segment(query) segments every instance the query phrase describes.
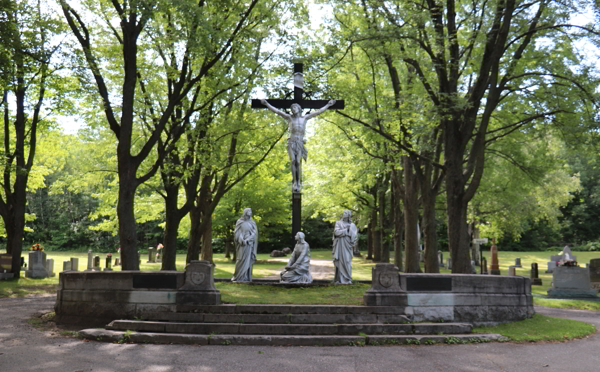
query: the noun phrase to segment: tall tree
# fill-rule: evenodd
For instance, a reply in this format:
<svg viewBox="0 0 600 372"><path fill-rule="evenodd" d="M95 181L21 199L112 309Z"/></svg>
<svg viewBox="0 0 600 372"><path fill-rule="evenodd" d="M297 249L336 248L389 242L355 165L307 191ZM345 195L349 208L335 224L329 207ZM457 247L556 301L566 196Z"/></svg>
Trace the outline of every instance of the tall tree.
<svg viewBox="0 0 600 372"><path fill-rule="evenodd" d="M254 11L260 0L253 0L243 4L231 1L221 3L184 1L175 3L168 1L144 1L130 0L90 3L87 10L98 15L103 20L99 28L106 33L94 34L95 28L91 28L84 17L64 0L60 0L61 7L71 30L79 43L101 100L108 124L118 142L117 151L117 167L119 186L117 210L123 267L126 271L139 269L136 245L136 223L134 209L135 194L138 187L155 175L167 151L161 151L149 166L142 167L181 103L226 55L230 54L235 38L254 21ZM164 84L158 87L148 85L156 69L147 71L146 67L159 64L157 59L144 54L151 49L157 37L178 38L177 47L164 77ZM182 134L185 120L179 120L170 132L172 137L165 139L169 144L166 148L173 147ZM104 69L108 65L121 71L121 86L110 84L111 70ZM197 49L205 47L212 48L214 52L204 58L194 59ZM120 57L102 52L106 44L121 52ZM227 27L215 28L212 21L218 15ZM159 33L165 18L174 23L166 27L166 34ZM177 9L177 19L167 19L171 8ZM140 136L135 126L142 126L146 134ZM144 105L136 111L136 96ZM120 102L115 104L115 97L120 97Z"/></svg>
<svg viewBox="0 0 600 372"><path fill-rule="evenodd" d="M581 98L589 100L594 87L586 82L590 77L580 65L580 58L573 51L573 40L594 34L590 27L573 27L568 23L572 14L582 12L579 2L542 0L531 1L499 0L480 2L466 2L451 0L443 2L431 0L417 2L366 0L361 2L363 9L378 9L377 33L363 34L363 38L384 40L397 47L391 49L407 70L414 72L429 106L436 116L434 128L442 135L444 148L443 165L446 177L446 188L449 244L453 263L453 273L467 273L471 270L466 220L468 204L475 195L483 177L486 144L529 125L543 125L565 118L560 113L572 112L571 102ZM561 99L556 99L556 92L560 92ZM506 119L493 121L494 116ZM503 113L510 111L512 115L508 117ZM415 99L413 107L420 107Z"/></svg>
<svg viewBox="0 0 600 372"><path fill-rule="evenodd" d="M0 50L3 57L0 62L0 87L2 91L2 99L3 113L2 117L3 131L2 166L3 170L2 191L0 198L0 210L7 236L7 252L12 254L12 270L16 277L20 276L20 260L22 249L27 199L27 188L35 158L38 132L47 114L61 107L60 99L52 100L56 106L51 109L45 109L43 105L49 101L47 97L48 90L57 98L61 96L59 88L61 77L54 72L59 66L55 63L60 45L56 41L60 32L60 24L51 12L38 1L2 1L0 11Z"/></svg>

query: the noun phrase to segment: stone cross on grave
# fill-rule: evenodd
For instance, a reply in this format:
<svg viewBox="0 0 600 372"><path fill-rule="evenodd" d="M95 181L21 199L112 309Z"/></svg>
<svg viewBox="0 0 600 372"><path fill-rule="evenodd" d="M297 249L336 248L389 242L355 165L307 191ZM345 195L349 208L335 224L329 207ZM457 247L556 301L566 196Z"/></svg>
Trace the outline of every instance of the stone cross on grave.
<svg viewBox="0 0 600 372"><path fill-rule="evenodd" d="M266 100L252 99L252 108L261 109L266 108L276 113L287 121L289 126L288 149L288 154L290 159L293 178L292 193L292 236L295 236L301 229L302 162L302 158L307 161L307 151L304 144L306 139L304 139L306 124L308 120L322 113L329 108L336 109L344 109L344 101L326 100L305 100L303 97L304 88L303 63L294 63L294 97L292 100L284 99L272 99ZM302 115L302 109L318 109L306 115ZM290 115L281 109L291 109L292 113Z"/></svg>

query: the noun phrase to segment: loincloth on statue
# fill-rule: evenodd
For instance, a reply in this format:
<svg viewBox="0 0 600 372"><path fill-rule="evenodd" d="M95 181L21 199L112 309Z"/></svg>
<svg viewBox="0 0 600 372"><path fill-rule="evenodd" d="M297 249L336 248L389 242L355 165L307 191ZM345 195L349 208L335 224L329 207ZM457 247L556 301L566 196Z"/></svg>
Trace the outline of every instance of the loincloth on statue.
<svg viewBox="0 0 600 372"><path fill-rule="evenodd" d="M296 139L288 138L288 152L291 156L292 153L296 155L299 158L304 158L305 161L307 161L307 157L308 153L304 145L304 141L299 139Z"/></svg>

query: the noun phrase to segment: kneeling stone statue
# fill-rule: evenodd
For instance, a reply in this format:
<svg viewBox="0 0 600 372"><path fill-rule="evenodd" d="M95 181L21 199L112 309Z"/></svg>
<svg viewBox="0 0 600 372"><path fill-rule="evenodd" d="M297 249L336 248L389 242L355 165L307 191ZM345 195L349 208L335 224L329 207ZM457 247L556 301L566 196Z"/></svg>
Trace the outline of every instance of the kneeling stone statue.
<svg viewBox="0 0 600 372"><path fill-rule="evenodd" d="M309 244L304 240L305 236L303 232L298 232L295 237L297 244L296 244L291 257L284 271L281 272L281 278L280 282L285 283L312 283L313 279L310 270L310 264L311 256Z"/></svg>

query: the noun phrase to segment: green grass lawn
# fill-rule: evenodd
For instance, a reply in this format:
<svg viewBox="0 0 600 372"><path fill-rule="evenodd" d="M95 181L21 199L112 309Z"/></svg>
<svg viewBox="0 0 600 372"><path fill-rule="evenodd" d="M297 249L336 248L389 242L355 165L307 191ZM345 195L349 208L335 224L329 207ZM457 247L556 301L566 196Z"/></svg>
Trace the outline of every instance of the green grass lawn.
<svg viewBox="0 0 600 372"><path fill-rule="evenodd" d="M537 314L532 318L516 322L502 324L497 326L485 327L478 327L473 329L473 333L497 333L509 338L510 341L519 342L554 341L566 341L577 338L581 338L596 333L596 327L594 325L579 321L567 319L549 317Z"/></svg>

